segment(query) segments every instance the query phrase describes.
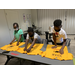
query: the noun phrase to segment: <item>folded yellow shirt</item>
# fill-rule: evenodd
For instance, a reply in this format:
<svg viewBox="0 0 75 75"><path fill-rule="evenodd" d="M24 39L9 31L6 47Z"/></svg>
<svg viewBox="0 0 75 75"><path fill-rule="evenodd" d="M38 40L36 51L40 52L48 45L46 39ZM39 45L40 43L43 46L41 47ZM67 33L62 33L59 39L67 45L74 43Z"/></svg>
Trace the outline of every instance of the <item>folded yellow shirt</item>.
<svg viewBox="0 0 75 75"><path fill-rule="evenodd" d="M5 50L8 51L15 51L20 47L16 46L10 47L12 46L9 47Z"/></svg>
<svg viewBox="0 0 75 75"><path fill-rule="evenodd" d="M43 51L40 50L43 46L45 44L35 44L29 53L26 54L31 55L38 55Z"/></svg>
<svg viewBox="0 0 75 75"><path fill-rule="evenodd" d="M6 45L0 48L3 50L10 51L15 51L20 47L16 46Z"/></svg>
<svg viewBox="0 0 75 75"><path fill-rule="evenodd" d="M28 51L24 51L24 48L26 47L20 48L18 49L17 52L29 54L27 55L38 55L43 51L39 50L43 47L43 44L35 44L29 53L26 52ZM27 47L27 49L31 46L30 42Z"/></svg>
<svg viewBox="0 0 75 75"><path fill-rule="evenodd" d="M60 50L62 46L58 46L57 48L52 49L52 46L55 46L53 45L47 45L46 51L42 53L42 55L40 56L45 57L52 59L63 60L72 60L73 59L73 55L70 53L68 53L68 50L66 45L64 49L64 54L61 55L59 52L55 52Z"/></svg>
<svg viewBox="0 0 75 75"><path fill-rule="evenodd" d="M24 50L25 47L21 47L23 48L19 47L16 51L20 53L28 53L25 51ZM29 48L30 44L30 42L27 46L27 50Z"/></svg>
<svg viewBox="0 0 75 75"><path fill-rule="evenodd" d="M0 49L5 50L12 45L6 45L0 48Z"/></svg>
<svg viewBox="0 0 75 75"><path fill-rule="evenodd" d="M15 51L20 47L18 46L22 46L22 45L26 43L24 42L19 42L19 45L17 46L16 47L17 43L18 42L15 42L10 45L11 44L9 44L2 47L0 49L10 51Z"/></svg>

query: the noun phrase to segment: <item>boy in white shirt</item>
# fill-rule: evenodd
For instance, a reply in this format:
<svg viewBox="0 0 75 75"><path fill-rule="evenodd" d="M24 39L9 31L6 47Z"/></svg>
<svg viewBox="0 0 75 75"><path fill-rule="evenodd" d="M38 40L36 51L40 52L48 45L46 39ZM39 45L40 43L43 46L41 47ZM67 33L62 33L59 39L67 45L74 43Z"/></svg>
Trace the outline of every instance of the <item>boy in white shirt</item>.
<svg viewBox="0 0 75 75"><path fill-rule="evenodd" d="M29 52L36 42L37 43L41 43L41 39L39 35L36 33L35 34L33 28L29 27L31 28L28 28L28 33L26 39L25 47L24 51L25 51ZM28 41L29 42L30 40L32 44L31 45L27 50Z"/></svg>
<svg viewBox="0 0 75 75"><path fill-rule="evenodd" d="M53 34L53 40L52 44L56 45L51 48L57 48L57 45L62 45L62 47L59 52L61 53L59 54L63 54L65 52L63 50L66 44L66 41L67 37L66 33L62 28L62 21L59 19L58 19L54 21L54 25L51 29L51 31Z"/></svg>

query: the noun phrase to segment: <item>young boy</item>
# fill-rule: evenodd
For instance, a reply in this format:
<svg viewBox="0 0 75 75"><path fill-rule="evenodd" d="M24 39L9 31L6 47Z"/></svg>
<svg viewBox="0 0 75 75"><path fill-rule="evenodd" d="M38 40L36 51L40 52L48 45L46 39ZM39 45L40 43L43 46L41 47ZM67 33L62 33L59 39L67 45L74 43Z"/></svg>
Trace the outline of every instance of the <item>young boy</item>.
<svg viewBox="0 0 75 75"><path fill-rule="evenodd" d="M66 41L67 37L66 33L62 28L62 21L60 19L56 19L58 20L55 20L53 24L55 25L51 28L51 32L53 33L53 40L52 44L56 45L51 48L57 48L57 45L62 45L62 47L59 52L61 53L59 54L63 54L65 52L63 50L66 44Z"/></svg>
<svg viewBox="0 0 75 75"><path fill-rule="evenodd" d="M41 39L39 35L36 33L35 34L33 28L29 27L31 28L28 28L28 33L26 39L25 47L24 51L25 51L29 52L35 43L41 43ZM30 40L32 44L31 45L29 48L30 49L27 49L27 45Z"/></svg>
<svg viewBox="0 0 75 75"><path fill-rule="evenodd" d="M23 42L24 40L24 38L22 34L23 34L23 33L22 29L19 29L19 27L18 23L14 23L13 25L14 31L14 38L10 44L12 44L16 39L17 43L17 47L19 44L19 42Z"/></svg>

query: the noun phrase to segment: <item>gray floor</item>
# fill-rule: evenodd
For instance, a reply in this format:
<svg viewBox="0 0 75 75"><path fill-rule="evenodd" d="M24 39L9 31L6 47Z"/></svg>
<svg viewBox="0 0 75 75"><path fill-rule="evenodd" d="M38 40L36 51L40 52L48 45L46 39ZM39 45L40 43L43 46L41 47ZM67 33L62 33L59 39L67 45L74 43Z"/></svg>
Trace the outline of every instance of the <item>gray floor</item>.
<svg viewBox="0 0 75 75"><path fill-rule="evenodd" d="M70 37L71 41L70 47L71 51L71 52L75 58L75 40L74 39L75 35L67 35L69 39ZM7 65L20 65L19 60L20 59L14 58L10 60ZM4 65L7 59L5 55L0 55L0 65ZM26 61L22 60L23 63L24 61L23 65L28 65L32 64L33 66L32 62L28 61L29 60ZM45 35L41 35L41 38L45 39Z"/></svg>

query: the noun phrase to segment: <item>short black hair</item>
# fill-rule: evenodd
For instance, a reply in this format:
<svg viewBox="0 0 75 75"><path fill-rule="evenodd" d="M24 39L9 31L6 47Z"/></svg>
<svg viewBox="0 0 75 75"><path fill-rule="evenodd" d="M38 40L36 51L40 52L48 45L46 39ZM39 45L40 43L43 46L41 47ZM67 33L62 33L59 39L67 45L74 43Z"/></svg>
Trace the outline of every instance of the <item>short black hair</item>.
<svg viewBox="0 0 75 75"><path fill-rule="evenodd" d="M28 32L34 32L33 28L32 27L28 27L27 33Z"/></svg>
<svg viewBox="0 0 75 75"><path fill-rule="evenodd" d="M53 22L54 26L56 26L57 27L61 25L62 23L63 22L59 19L57 19Z"/></svg>
<svg viewBox="0 0 75 75"><path fill-rule="evenodd" d="M19 27L18 23L12 23L14 24L12 25L15 26L15 24L18 26L16 27Z"/></svg>

